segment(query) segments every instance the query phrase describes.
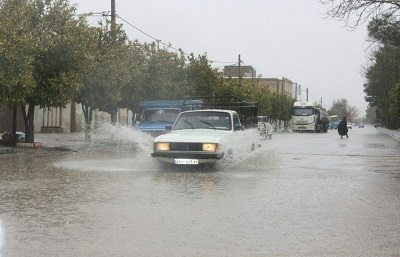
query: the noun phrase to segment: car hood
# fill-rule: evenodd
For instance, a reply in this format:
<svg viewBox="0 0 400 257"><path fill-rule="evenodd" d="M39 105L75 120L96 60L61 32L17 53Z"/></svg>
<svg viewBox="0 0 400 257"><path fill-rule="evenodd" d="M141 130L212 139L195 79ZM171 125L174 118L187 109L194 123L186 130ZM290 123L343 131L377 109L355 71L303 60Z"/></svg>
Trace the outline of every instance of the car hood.
<svg viewBox="0 0 400 257"><path fill-rule="evenodd" d="M157 137L154 141L157 142L200 142L217 143L225 138L230 136L233 132L224 130L204 129L187 129L183 130L170 131L172 132Z"/></svg>
<svg viewBox="0 0 400 257"><path fill-rule="evenodd" d="M140 123L136 125L137 128L142 131L151 130L165 130L165 127L169 125L170 125L174 124L170 122L153 122L149 123Z"/></svg>

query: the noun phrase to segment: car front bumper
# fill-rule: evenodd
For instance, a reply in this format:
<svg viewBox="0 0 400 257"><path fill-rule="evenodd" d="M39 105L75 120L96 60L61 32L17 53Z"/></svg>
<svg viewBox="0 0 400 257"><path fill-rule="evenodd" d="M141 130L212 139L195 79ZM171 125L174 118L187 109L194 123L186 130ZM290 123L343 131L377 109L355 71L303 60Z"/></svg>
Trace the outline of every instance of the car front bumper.
<svg viewBox="0 0 400 257"><path fill-rule="evenodd" d="M215 162L223 158L224 154L223 153L219 153L197 152L190 152L170 151L166 151L164 152L152 152L151 156L156 158L160 161L170 163L174 163L174 159L179 159L198 160L199 165L201 163L210 163Z"/></svg>

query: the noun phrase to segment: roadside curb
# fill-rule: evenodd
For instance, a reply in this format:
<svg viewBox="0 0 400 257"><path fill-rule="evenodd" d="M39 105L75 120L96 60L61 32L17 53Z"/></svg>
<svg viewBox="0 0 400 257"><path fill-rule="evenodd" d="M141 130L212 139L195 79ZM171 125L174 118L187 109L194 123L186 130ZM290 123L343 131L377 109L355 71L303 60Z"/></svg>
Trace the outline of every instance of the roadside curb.
<svg viewBox="0 0 400 257"><path fill-rule="evenodd" d="M36 143L17 143L17 147L27 148L40 149L44 146L40 143L34 142Z"/></svg>
<svg viewBox="0 0 400 257"><path fill-rule="evenodd" d="M400 132L394 130L390 130L385 128L379 128L379 130L388 135L397 140L400 140Z"/></svg>

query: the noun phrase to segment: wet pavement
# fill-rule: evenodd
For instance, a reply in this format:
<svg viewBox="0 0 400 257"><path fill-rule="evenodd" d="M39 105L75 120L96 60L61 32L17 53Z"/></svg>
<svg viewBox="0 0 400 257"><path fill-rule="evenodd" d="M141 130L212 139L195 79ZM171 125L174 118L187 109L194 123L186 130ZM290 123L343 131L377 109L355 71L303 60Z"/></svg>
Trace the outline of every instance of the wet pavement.
<svg viewBox="0 0 400 257"><path fill-rule="evenodd" d="M108 133L95 134L92 142L85 142L84 134L48 135L37 135L36 139L44 145L42 150L28 149L26 154L0 154L0 220L3 225L0 234L4 234L2 257L15 256L392 256L400 256L400 142L372 127L361 129L355 128L349 132L350 139L340 139L335 130L325 134L280 133L262 142L262 147L251 154L237 155L233 162L223 163L211 169L184 168L165 170L150 157L151 139L119 129L111 142Z"/></svg>

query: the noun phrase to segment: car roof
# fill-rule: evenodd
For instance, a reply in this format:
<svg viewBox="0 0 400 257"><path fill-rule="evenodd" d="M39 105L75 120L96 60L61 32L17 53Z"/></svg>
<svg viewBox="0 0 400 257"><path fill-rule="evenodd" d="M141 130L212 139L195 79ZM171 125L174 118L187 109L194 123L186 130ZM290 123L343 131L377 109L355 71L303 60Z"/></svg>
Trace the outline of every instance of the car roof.
<svg viewBox="0 0 400 257"><path fill-rule="evenodd" d="M143 110L178 110L179 112L180 108L174 107L149 107L151 108L146 108Z"/></svg>
<svg viewBox="0 0 400 257"><path fill-rule="evenodd" d="M195 110L185 111L180 114L187 113L204 112L222 112L227 113L236 114L236 111L231 110L217 109L204 109L200 110Z"/></svg>

